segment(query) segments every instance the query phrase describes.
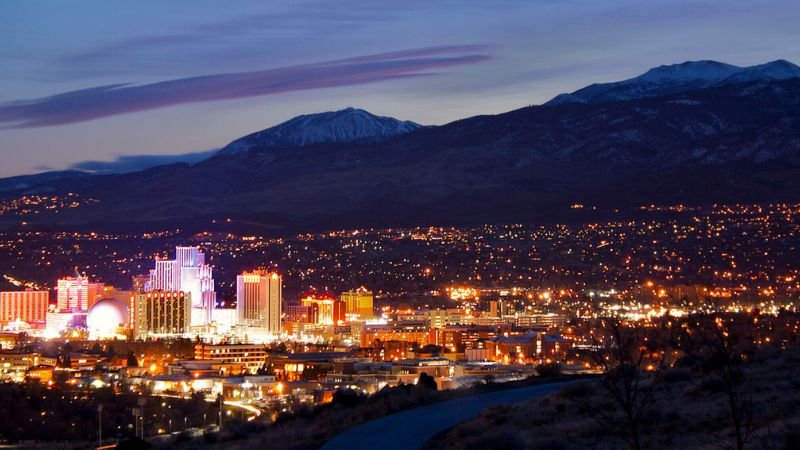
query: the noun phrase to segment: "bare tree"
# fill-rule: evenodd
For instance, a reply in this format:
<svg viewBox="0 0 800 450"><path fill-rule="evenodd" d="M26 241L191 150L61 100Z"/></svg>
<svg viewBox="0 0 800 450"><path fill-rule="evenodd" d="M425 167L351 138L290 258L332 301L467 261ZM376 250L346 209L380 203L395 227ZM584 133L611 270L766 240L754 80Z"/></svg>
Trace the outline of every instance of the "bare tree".
<svg viewBox="0 0 800 450"><path fill-rule="evenodd" d="M659 348L655 338L659 335L642 326L625 324L615 319L604 319L593 332L594 350L591 355L597 365L603 369L603 375L599 381L600 386L617 407L617 413L589 405L584 405L596 421L627 442L631 450L639 450L643 447L641 440L643 419L653 405L653 385L661 370L664 352Z"/></svg>
<svg viewBox="0 0 800 450"><path fill-rule="evenodd" d="M727 399L728 410L735 437L735 446L737 450L743 450L754 432L752 392L751 387L747 380L742 365L744 356L750 351L749 347L752 343L752 339L747 339L748 334L752 332L753 317L748 316L711 314L689 318L678 342L679 348L697 363L705 375L717 382Z"/></svg>

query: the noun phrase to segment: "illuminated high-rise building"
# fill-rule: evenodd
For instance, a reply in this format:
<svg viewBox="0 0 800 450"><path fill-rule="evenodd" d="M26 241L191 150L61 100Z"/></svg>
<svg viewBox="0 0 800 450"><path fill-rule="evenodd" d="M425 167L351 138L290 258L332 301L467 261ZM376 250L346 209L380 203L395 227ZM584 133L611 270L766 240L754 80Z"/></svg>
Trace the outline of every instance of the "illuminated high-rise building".
<svg viewBox="0 0 800 450"><path fill-rule="evenodd" d="M25 291L14 291L0 292L0 325L4 326L11 322L19 320L27 323L40 322L45 321L49 303L49 291L39 291L27 290Z"/></svg>
<svg viewBox="0 0 800 450"><path fill-rule="evenodd" d="M309 307L309 323L324 325L335 325L344 322L346 306L343 301L331 298L317 298L309 296L305 298L301 299L301 304L305 306Z"/></svg>
<svg viewBox="0 0 800 450"><path fill-rule="evenodd" d="M341 293L340 299L345 303L347 315L352 318L365 319L371 318L374 316L373 307L373 293L362 286L361 288Z"/></svg>
<svg viewBox="0 0 800 450"><path fill-rule="evenodd" d="M310 306L299 303L286 303L285 308L285 318L286 322L295 323L310 323L313 318L312 313L312 309Z"/></svg>
<svg viewBox="0 0 800 450"><path fill-rule="evenodd" d="M271 333L280 333L281 329L282 299L282 277L276 273L267 273L263 271L245 272L237 277L237 312L239 324L249 326L262 328Z"/></svg>
<svg viewBox="0 0 800 450"><path fill-rule="evenodd" d="M149 274L149 280L145 286L145 292L160 291L186 292L190 294L193 308L202 309L202 313L193 315L198 318L191 324L198 325L211 322L213 310L216 303L216 293L214 289L214 282L211 266L205 263L205 254L197 247L177 247L176 248L176 260L156 260L155 267Z"/></svg>
<svg viewBox="0 0 800 450"><path fill-rule="evenodd" d="M180 291L152 291L142 294L135 294L132 300L131 317L130 321L134 337L138 339L143 339L151 335L181 335L189 332L191 323L191 294Z"/></svg>
<svg viewBox="0 0 800 450"><path fill-rule="evenodd" d="M85 275L76 274L76 276L62 278L57 281L57 306L60 311L86 311L97 301L103 297L104 283L90 282L88 277Z"/></svg>
<svg viewBox="0 0 800 450"><path fill-rule="evenodd" d="M136 275L132 277L132 286L131 291L134 293L142 293L146 292L146 289L150 282L150 278L149 275Z"/></svg>

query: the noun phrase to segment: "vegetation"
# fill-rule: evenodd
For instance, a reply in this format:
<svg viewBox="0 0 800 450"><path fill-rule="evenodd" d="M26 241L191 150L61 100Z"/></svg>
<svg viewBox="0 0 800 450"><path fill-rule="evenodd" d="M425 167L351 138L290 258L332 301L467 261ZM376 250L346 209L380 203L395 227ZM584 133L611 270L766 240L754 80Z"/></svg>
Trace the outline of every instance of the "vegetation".
<svg viewBox="0 0 800 450"><path fill-rule="evenodd" d="M707 315L643 327L632 327L609 320L597 325L597 343L592 354L606 371L599 380L568 384L556 395L513 406L491 408L475 419L461 424L445 432L429 443L430 449L543 449L690 448L695 449L798 448L800 417L800 350L795 340L758 338L753 332L761 325L758 313L750 315ZM769 325L774 337L781 337L780 316Z"/></svg>

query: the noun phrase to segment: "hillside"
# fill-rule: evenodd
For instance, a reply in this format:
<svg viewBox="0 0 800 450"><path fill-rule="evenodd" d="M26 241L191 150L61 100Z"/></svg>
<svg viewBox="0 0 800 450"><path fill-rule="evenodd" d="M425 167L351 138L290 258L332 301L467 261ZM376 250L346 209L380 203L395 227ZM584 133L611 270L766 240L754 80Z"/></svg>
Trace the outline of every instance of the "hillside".
<svg viewBox="0 0 800 450"><path fill-rule="evenodd" d="M460 424L428 443L426 450L488 450L547 449L551 450L608 449L627 448L626 442L610 432L609 428L598 421L593 411L603 410L610 415L615 405L595 386L585 384L566 387L557 395L516 405L491 408L473 420ZM642 426L643 448L662 449L704 449L735 448L725 396L714 383L687 369L670 369L656 390L653 405ZM800 412L798 408L800 380L800 356L795 350L780 356L774 353L763 356L743 367L751 390L753 432L746 448L794 449L800 447Z"/></svg>

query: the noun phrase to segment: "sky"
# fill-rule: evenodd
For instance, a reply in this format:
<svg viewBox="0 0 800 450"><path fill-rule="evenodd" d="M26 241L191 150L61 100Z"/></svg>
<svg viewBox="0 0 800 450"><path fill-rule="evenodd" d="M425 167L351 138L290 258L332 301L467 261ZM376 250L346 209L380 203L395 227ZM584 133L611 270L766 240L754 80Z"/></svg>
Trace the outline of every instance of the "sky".
<svg viewBox="0 0 800 450"><path fill-rule="evenodd" d="M0 177L74 168L95 171L127 169L177 160L197 161L236 138L303 114L353 107L428 125L440 124L479 114L495 114L534 104L595 82L615 81L636 76L655 66L706 58L743 66L784 59L800 64L800 3L795 0L485 0L435 0L237 1L199 0L184 1L34 0L0 0Z"/></svg>

